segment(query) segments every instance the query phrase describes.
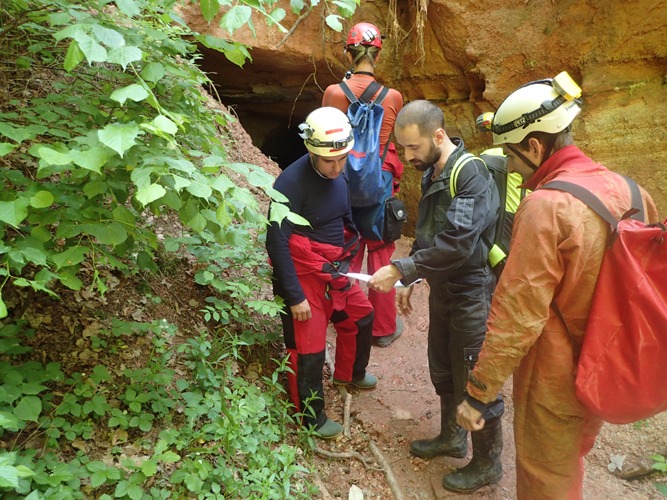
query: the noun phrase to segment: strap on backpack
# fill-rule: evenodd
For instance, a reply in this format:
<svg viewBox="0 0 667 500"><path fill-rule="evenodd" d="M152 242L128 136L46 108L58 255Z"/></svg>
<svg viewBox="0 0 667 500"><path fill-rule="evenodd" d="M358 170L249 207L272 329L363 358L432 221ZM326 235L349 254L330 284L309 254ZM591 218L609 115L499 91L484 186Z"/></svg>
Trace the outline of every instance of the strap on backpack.
<svg viewBox="0 0 667 500"><path fill-rule="evenodd" d="M345 81L341 81L339 85L342 91L343 91L350 103L360 102L361 103L368 103L369 101L379 88L383 88L382 89L377 98L373 101L373 105L377 104L381 104L388 93L389 88L381 85L376 81L371 81L358 100ZM389 141L384 146L384 150L381 159L381 164L383 166L388 152Z"/></svg>
<svg viewBox="0 0 667 500"><path fill-rule="evenodd" d="M365 103L371 102L371 99L380 88L382 88L382 90L372 104L381 104L388 93L389 88L383 86L376 81L371 81L364 91L358 99L351 90L345 81L341 81L339 85L349 101L352 103L358 102Z"/></svg>
<svg viewBox="0 0 667 500"><path fill-rule="evenodd" d="M603 219L616 231L618 221L598 197L587 189L577 184L564 181L551 181L540 188L543 189L552 189L567 192L584 203L595 212ZM631 191L632 200L631 202L632 206L621 218L621 220L629 217L636 220L644 221L643 205L641 197L641 193L636 183L631 179L623 176Z"/></svg>
<svg viewBox="0 0 667 500"><path fill-rule="evenodd" d="M499 237L502 233L502 226L504 222L505 208L501 205L500 210L499 218L496 222L496 230L493 241L489 241L487 237L483 234L482 239L489 249L488 259L492 269L502 262L507 256L505 252L501 247L493 242L498 241ZM477 157L469 152L461 155L452 168L450 176L450 194L452 198L456 197L458 177L464 166L475 158L479 159L486 165L483 159ZM494 176L489 170L489 175Z"/></svg>

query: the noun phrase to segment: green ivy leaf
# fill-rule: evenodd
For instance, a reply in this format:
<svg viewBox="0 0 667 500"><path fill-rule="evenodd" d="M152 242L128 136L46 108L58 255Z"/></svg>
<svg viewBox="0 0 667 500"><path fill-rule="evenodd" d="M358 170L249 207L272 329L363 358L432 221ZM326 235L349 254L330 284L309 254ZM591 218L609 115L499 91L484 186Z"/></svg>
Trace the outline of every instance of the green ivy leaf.
<svg viewBox="0 0 667 500"><path fill-rule="evenodd" d="M133 0L116 0L115 3L118 8L125 14L129 17L133 17L138 16L141 12L141 10L137 3Z"/></svg>
<svg viewBox="0 0 667 500"><path fill-rule="evenodd" d="M2 319L8 316L8 309L5 303L0 296L0 319ZM1 427L1 423L0 421L0 425Z"/></svg>
<svg viewBox="0 0 667 500"><path fill-rule="evenodd" d="M127 150L134 146L136 137L140 134L140 128L131 124L121 124L115 123L106 126L104 129L98 131L98 137L101 142L118 153L122 157Z"/></svg>
<svg viewBox="0 0 667 500"><path fill-rule="evenodd" d="M19 430L19 419L12 413L4 411L0 411L0 428L8 430L11 432L15 432Z"/></svg>
<svg viewBox="0 0 667 500"><path fill-rule="evenodd" d="M252 13L251 7L244 5L235 5L223 15L220 21L220 27L232 34L250 21Z"/></svg>
<svg viewBox="0 0 667 500"><path fill-rule="evenodd" d="M108 149L101 146L94 146L87 150L79 150L75 149L70 151L69 156L76 165L80 167L97 173L101 173L101 167L106 164L111 154Z"/></svg>
<svg viewBox="0 0 667 500"><path fill-rule="evenodd" d="M0 465L0 487L5 488L19 488L19 478L17 469L15 467L7 465Z"/></svg>
<svg viewBox="0 0 667 500"><path fill-rule="evenodd" d="M98 488L104 484L106 483L107 479L106 475L104 471L95 471L91 476L91 486L94 488Z"/></svg>
<svg viewBox="0 0 667 500"><path fill-rule="evenodd" d="M140 102L147 98L149 94L146 89L142 86L138 84L133 84L116 90L111 94L110 98L118 102L123 106L128 98L129 99L135 102Z"/></svg>
<svg viewBox="0 0 667 500"><path fill-rule="evenodd" d="M28 200L21 198L13 201L0 201L0 220L17 228L21 222L27 217L28 211L27 213Z"/></svg>
<svg viewBox="0 0 667 500"><path fill-rule="evenodd" d="M29 202L31 207L38 208L44 208L48 207L52 205L54 201L54 196L49 191L43 190L40 191L30 198Z"/></svg>
<svg viewBox="0 0 667 500"><path fill-rule="evenodd" d="M72 160L69 153L62 153L47 146L38 148L37 152L46 165L57 165L61 166L71 164Z"/></svg>
<svg viewBox="0 0 667 500"><path fill-rule="evenodd" d="M302 11L306 4L305 4L304 0L290 0L290 6L291 8L293 13L298 14Z"/></svg>
<svg viewBox="0 0 667 500"><path fill-rule="evenodd" d="M17 146L10 143L2 142L0 142L0 157L4 156L8 154L14 150Z"/></svg>
<svg viewBox="0 0 667 500"><path fill-rule="evenodd" d="M359 0L333 0L332 4L333 2L339 8L338 12L344 17L348 18L352 16L356 10L357 5L359 4Z"/></svg>
<svg viewBox="0 0 667 500"><path fill-rule="evenodd" d="M179 461L181 457L177 453L170 451L166 451L160 455L160 460L167 463L174 463Z"/></svg>
<svg viewBox="0 0 667 500"><path fill-rule="evenodd" d="M5 136L19 143L33 138L37 135L34 130L29 127L14 127L8 123L4 123L0 122L0 134ZM46 128L43 130L47 130Z"/></svg>
<svg viewBox="0 0 667 500"><path fill-rule="evenodd" d="M341 21L341 16L333 14L329 15L325 18L325 20L326 24L333 30L337 32L341 32L343 27Z"/></svg>
<svg viewBox="0 0 667 500"><path fill-rule="evenodd" d="M110 245L114 246L122 243L126 240L128 236L124 226L121 223L113 222L112 223L96 224L91 224L85 225L85 231L96 237L98 241L102 244Z"/></svg>
<svg viewBox="0 0 667 500"><path fill-rule="evenodd" d="M98 24L94 24L92 27L92 31L95 36L99 42L103 44L112 49L121 47L125 45L125 39L120 33L115 30L104 27Z"/></svg>
<svg viewBox="0 0 667 500"><path fill-rule="evenodd" d="M146 460L146 461L142 463L141 468L142 473L147 477L151 477L156 474L157 470L157 464L155 461L151 460Z"/></svg>
<svg viewBox="0 0 667 500"><path fill-rule="evenodd" d="M161 63L151 62L144 67L140 74L143 79L147 81L155 83L161 80L165 76L166 72L165 68Z"/></svg>
<svg viewBox="0 0 667 500"><path fill-rule="evenodd" d="M227 209L226 203L222 202L218 207L216 211L216 218L224 228L230 225L232 221L232 218Z"/></svg>
<svg viewBox="0 0 667 500"><path fill-rule="evenodd" d="M135 225L136 219L134 215L130 210L123 206L119 205L113 209L112 213L116 221L127 224L131 226Z"/></svg>
<svg viewBox="0 0 667 500"><path fill-rule="evenodd" d="M200 7L202 15L209 24L215 17L218 13L220 6L218 0L200 0Z"/></svg>
<svg viewBox="0 0 667 500"><path fill-rule="evenodd" d="M166 194L166 190L163 186L154 183L145 188L139 190L135 196L137 200L145 206L154 201L160 198Z"/></svg>
<svg viewBox="0 0 667 500"><path fill-rule="evenodd" d="M84 60L85 56L83 52L80 48L78 43L76 40L72 40L68 48L65 58L63 66L65 70L69 72L80 64Z"/></svg>
<svg viewBox="0 0 667 500"><path fill-rule="evenodd" d="M79 32L74 34L73 38L78 42L78 47L83 53L89 64L96 62L106 62L108 55L107 50L90 36L83 32Z"/></svg>
<svg viewBox="0 0 667 500"><path fill-rule="evenodd" d="M282 32L288 32L284 27L279 24L286 16L286 11L282 8L276 8L271 12L269 16L269 20L273 23L275 23Z"/></svg>
<svg viewBox="0 0 667 500"><path fill-rule="evenodd" d="M49 25L52 27L59 26L67 24L71 22L72 18L68 13L64 12L54 12L56 13L51 13L47 16Z"/></svg>
<svg viewBox="0 0 667 500"><path fill-rule="evenodd" d="M175 135L178 129L176 124L170 119L163 115L158 115L153 121L154 126L159 130L166 133L171 135Z"/></svg>
<svg viewBox="0 0 667 500"><path fill-rule="evenodd" d="M206 219L202 214L198 213L188 221L187 220L187 225L191 227L194 231L200 232L204 230L206 226Z"/></svg>
<svg viewBox="0 0 667 500"><path fill-rule="evenodd" d="M57 270L64 267L74 266L85 260L86 255L90 250L86 247L77 245L77 246L70 247L62 252L52 255L51 258L56 267Z"/></svg>
<svg viewBox="0 0 667 500"><path fill-rule="evenodd" d="M68 271L63 271L57 275L58 280L65 286L73 290L81 290L83 286L83 282L75 276L75 275Z"/></svg>
<svg viewBox="0 0 667 500"><path fill-rule="evenodd" d="M42 409L42 403L40 398L35 396L24 396L18 403L14 409L15 415L20 419L26 421L37 421Z"/></svg>
<svg viewBox="0 0 667 500"><path fill-rule="evenodd" d="M115 63L121 65L125 70L130 63L141 60L143 55L141 50L139 48L132 46L124 46L110 51L109 53L107 61L111 63Z"/></svg>
<svg viewBox="0 0 667 500"><path fill-rule="evenodd" d="M187 191L193 195L197 197L206 199L212 195L212 189L207 185L200 182L193 182L188 186L186 187Z"/></svg>

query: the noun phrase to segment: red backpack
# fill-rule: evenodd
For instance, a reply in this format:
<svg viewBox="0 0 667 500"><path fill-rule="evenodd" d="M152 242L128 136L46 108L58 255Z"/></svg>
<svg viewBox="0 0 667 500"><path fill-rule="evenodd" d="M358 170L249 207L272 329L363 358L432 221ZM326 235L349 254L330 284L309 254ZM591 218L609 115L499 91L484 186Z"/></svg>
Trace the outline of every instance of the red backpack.
<svg viewBox="0 0 667 500"><path fill-rule="evenodd" d="M605 252L594 294L576 374L576 393L578 398L589 411L610 423L625 424L648 418L667 409L667 380L664 373L667 353L667 220L662 224L645 224L640 209L629 210L618 222L598 197L583 187L567 182L553 181L542 187L568 192L586 204L608 223L611 229L609 245ZM643 207L640 190L634 182L626 178L632 192L632 206ZM555 303L557 315L565 322Z"/></svg>

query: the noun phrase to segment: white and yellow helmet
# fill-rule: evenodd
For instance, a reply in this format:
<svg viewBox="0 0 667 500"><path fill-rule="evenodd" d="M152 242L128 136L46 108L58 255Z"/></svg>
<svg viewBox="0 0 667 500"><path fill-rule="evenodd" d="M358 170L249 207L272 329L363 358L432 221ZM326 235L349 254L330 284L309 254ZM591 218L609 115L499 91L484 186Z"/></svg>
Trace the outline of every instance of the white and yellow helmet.
<svg viewBox="0 0 667 500"><path fill-rule="evenodd" d="M478 126L483 129L490 129L493 133L493 145L520 143L529 133L536 131L555 134L567 129L581 110L581 89L566 72L562 72L553 79L530 82L516 90L502 102L495 114L485 113L477 119Z"/></svg>
<svg viewBox="0 0 667 500"><path fill-rule="evenodd" d="M352 127L346 114L334 107L321 107L311 112L307 117L304 122L299 125L300 132L299 134L304 140L304 144L309 151L319 156L326 157L337 156L348 152L352 149L354 142Z"/></svg>

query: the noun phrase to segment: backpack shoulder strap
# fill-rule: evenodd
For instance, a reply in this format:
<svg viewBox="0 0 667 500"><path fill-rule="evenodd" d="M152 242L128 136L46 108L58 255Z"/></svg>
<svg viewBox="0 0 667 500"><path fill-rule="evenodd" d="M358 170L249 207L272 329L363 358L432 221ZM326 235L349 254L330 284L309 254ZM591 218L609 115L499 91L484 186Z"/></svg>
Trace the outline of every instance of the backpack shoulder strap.
<svg viewBox="0 0 667 500"><path fill-rule="evenodd" d="M465 165L470 161L476 158L472 153L466 153L460 156L452 168L450 176L450 194L453 199L456 195L457 191L457 185L458 177L461 171Z"/></svg>
<svg viewBox="0 0 667 500"><path fill-rule="evenodd" d="M339 85L341 89L344 93L349 101L352 103L358 102L358 100L349 87L345 81L340 81Z"/></svg>
<svg viewBox="0 0 667 500"><path fill-rule="evenodd" d="M584 203L608 223L614 230L617 226L618 222L599 198L587 189L576 184L564 181L550 181L539 189L548 189L564 191L570 194Z"/></svg>
<svg viewBox="0 0 667 500"><path fill-rule="evenodd" d="M376 105L380 105L384 100L388 93L390 89L387 87L383 87L377 98L374 101Z"/></svg>
<svg viewBox="0 0 667 500"><path fill-rule="evenodd" d="M645 218L641 193L637 184L629 177L623 176L631 191L631 207L637 210L637 212L631 215L631 218L639 221L644 222Z"/></svg>
<svg viewBox="0 0 667 500"><path fill-rule="evenodd" d="M363 103L367 103L370 102L373 96L382 86L376 81L371 81L359 98L358 100Z"/></svg>

